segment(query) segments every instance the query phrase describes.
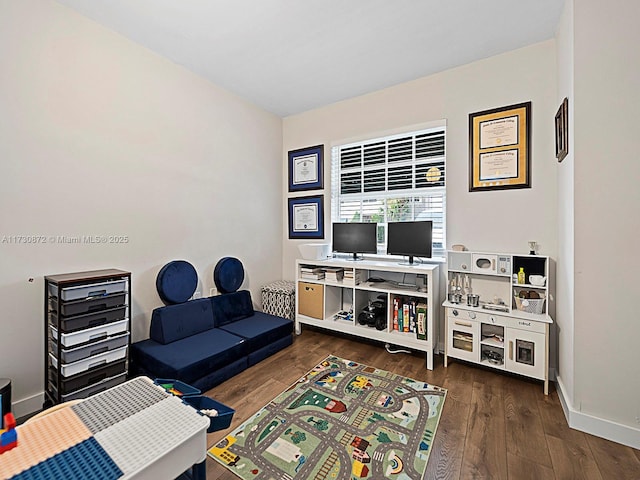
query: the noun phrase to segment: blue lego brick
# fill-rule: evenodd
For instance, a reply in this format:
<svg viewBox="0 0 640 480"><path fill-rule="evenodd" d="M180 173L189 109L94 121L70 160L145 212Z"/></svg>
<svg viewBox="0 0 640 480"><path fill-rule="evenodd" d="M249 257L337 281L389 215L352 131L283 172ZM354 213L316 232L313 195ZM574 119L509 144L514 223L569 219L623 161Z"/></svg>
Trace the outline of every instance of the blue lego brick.
<svg viewBox="0 0 640 480"><path fill-rule="evenodd" d="M8 445L17 441L17 434L15 429L12 429L5 432L0 435L0 446L8 446Z"/></svg>
<svg viewBox="0 0 640 480"><path fill-rule="evenodd" d="M71 479L96 480L109 480L121 477L123 473L97 442L94 438L90 438L12 477L11 480L48 480Z"/></svg>

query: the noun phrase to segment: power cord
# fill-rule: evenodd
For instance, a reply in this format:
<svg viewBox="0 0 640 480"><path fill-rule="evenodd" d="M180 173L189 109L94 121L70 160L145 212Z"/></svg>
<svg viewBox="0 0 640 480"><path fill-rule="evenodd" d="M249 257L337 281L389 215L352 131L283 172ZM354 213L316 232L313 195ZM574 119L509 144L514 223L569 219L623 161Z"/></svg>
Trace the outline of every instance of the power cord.
<svg viewBox="0 0 640 480"><path fill-rule="evenodd" d="M412 352L407 350L402 349L396 350L391 350L391 348L390 344L386 343L385 346L386 351L391 354L404 353L410 354Z"/></svg>

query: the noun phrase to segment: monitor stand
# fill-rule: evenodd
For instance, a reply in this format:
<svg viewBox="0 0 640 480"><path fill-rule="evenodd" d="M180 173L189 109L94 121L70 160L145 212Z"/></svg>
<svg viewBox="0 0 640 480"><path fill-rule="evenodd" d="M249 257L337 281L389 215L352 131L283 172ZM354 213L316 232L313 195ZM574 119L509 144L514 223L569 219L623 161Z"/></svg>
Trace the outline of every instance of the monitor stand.
<svg viewBox="0 0 640 480"><path fill-rule="evenodd" d="M407 262L400 262L399 265L407 266L411 266L415 265L414 262L414 256L410 254Z"/></svg>

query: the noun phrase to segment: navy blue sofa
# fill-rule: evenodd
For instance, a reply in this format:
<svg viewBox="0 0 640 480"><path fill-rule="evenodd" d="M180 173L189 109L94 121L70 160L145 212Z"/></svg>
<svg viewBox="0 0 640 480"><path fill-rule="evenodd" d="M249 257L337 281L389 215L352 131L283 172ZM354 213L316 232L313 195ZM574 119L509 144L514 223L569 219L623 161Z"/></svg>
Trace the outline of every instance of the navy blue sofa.
<svg viewBox="0 0 640 480"><path fill-rule="evenodd" d="M193 386L204 392L291 344L293 340L293 321L254 310L249 290L243 290L217 296L156 308L152 315L149 339L133 343L131 347L131 369L134 374L146 375L153 378L176 379Z"/></svg>

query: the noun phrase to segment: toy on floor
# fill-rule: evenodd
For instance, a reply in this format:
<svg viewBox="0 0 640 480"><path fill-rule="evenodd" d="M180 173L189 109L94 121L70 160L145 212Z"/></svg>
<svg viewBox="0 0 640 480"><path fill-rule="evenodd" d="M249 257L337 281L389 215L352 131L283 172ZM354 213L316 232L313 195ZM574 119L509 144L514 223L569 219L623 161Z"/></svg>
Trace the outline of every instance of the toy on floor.
<svg viewBox="0 0 640 480"><path fill-rule="evenodd" d="M10 412L4 415L4 425L5 429L0 429L0 454L12 449L18 445L17 434L15 429L16 423L13 413Z"/></svg>

